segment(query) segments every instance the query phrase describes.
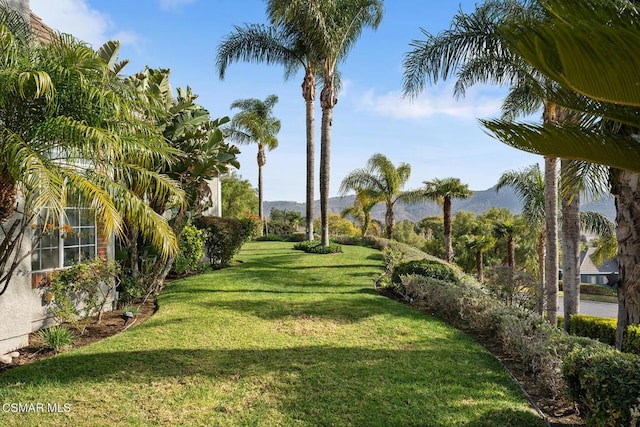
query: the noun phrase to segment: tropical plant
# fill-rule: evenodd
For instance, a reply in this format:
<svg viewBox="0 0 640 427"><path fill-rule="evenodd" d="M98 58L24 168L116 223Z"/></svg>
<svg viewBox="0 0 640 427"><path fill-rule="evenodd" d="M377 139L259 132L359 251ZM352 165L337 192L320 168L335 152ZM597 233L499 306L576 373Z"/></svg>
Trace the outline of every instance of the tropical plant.
<svg viewBox="0 0 640 427"><path fill-rule="evenodd" d="M449 262L453 262L454 256L453 251L451 223L452 215L452 199L457 198L466 199L474 193L468 189L468 184L462 184L460 179L450 177L441 179L435 178L430 181L424 181L424 187L420 192L423 198L437 202L443 208L444 232L445 254L445 260Z"/></svg>
<svg viewBox="0 0 640 427"><path fill-rule="evenodd" d="M539 236L537 240L536 250L538 258L538 276L539 280L537 308L539 314L542 315L544 310L545 266L546 240L545 215L545 182L538 163L518 171L508 171L503 173L500 177L496 186L496 192L507 186L511 187L522 202L522 215L529 227L536 230Z"/></svg>
<svg viewBox="0 0 640 427"><path fill-rule="evenodd" d="M123 176L135 176L159 194L171 194L177 201L182 198L181 192L175 183L145 167L150 159L174 159L176 153L141 118L144 108L140 101L113 72L115 64L109 61L117 47L115 42L106 43L97 53L69 35L53 34L51 42L42 45L31 41L27 23L17 20L11 10L0 8L0 45L5 53L0 60L0 119L1 123L0 164L2 207L0 254L0 295L4 293L20 262L32 254L22 246L25 234L41 215L43 224L55 223L63 217L68 201L78 202L90 207L96 218L102 235L124 237L126 218L135 218L140 231L163 257L169 257L177 252L177 240L166 219L159 216L137 194L121 185ZM33 249L45 233L35 230ZM19 193L18 215L11 216Z"/></svg>
<svg viewBox="0 0 640 427"><path fill-rule="evenodd" d="M356 194L353 205L345 208L341 213L342 217L350 216L355 220L360 223L360 226L362 237L365 237L369 231L371 223L371 211L379 201L372 195L365 191L363 191Z"/></svg>
<svg viewBox="0 0 640 427"><path fill-rule="evenodd" d="M634 232L634 218L638 217L637 201L640 149L634 136L640 126L637 114L640 97L635 83L638 71L636 58L627 52L640 35L637 25L638 9L633 2L622 0L606 2L592 0L573 4L552 0L543 3L548 15L547 20L531 20L508 23L499 27L502 37L537 70L555 82L560 89L551 93L556 103L581 113L589 119L586 124L549 127L499 121L487 121L483 124L502 141L523 150L551 155L559 155L567 159L586 160L617 168L611 172L611 188L616 199L620 272L619 291L619 313L616 346L620 348L626 325L640 322L640 306L637 288L631 284L637 281L636 267L640 261L640 240Z"/></svg>
<svg viewBox="0 0 640 427"><path fill-rule="evenodd" d="M41 329L37 334L38 337L42 342L45 347L57 353L62 351L72 345L75 338L75 334L67 328L63 326L54 325L45 329Z"/></svg>
<svg viewBox="0 0 640 427"><path fill-rule="evenodd" d="M397 167L384 155L376 153L368 160L366 167L357 169L349 173L342 181L339 192L343 195L350 191L354 191L369 199L371 204L375 201L385 203L386 210L385 219L386 237L390 239L393 235L394 217L393 209L397 201L413 202L419 199L420 195L414 191L402 192L402 189L408 180L411 172L411 166L407 163L402 163Z"/></svg>
<svg viewBox="0 0 640 427"><path fill-rule="evenodd" d="M233 116L228 132L228 137L235 142L242 144L257 144L258 148L257 162L258 166L258 216L264 220L263 177L263 168L266 163L266 158L265 149L272 150L278 146L278 142L277 135L280 130L281 122L273 114L273 109L278 100L277 95L270 95L263 101L255 98L247 99L241 99L234 101L231 105L232 109L238 109L242 110Z"/></svg>
<svg viewBox="0 0 640 427"><path fill-rule="evenodd" d="M510 91L503 104L504 119L511 119L518 114L532 114L542 106L543 110L542 119L545 124L552 125L567 120L566 111L550 100L549 94L552 84L527 63L504 39L499 29L502 24L519 19L541 19L546 15L536 2L513 0L504 1L490 0L478 6L472 14L466 14L461 11L453 18L451 29L434 36L423 30L427 40L412 42L413 50L405 57L404 94L415 96L424 88L425 80L436 84L439 78L445 79L455 73L457 80L455 88L457 95L464 95L466 88L477 83L508 84ZM557 187L558 183L557 158L545 155L546 244L545 271L558 271ZM555 274L546 276L547 302L548 319L552 324L556 323L558 280Z"/></svg>
<svg viewBox="0 0 640 427"><path fill-rule="evenodd" d="M323 86L320 97L322 112L321 135L320 178L321 240L323 246L329 245L328 202L330 184L329 179L331 128L333 119L333 109L337 102L336 71L338 63L345 60L349 51L354 45L364 28L369 27L376 29L382 19L382 0L271 0L268 4L267 13L273 25L294 28L296 33L302 36L314 54L318 54L321 60L318 66L321 71Z"/></svg>
<svg viewBox="0 0 640 427"><path fill-rule="evenodd" d="M321 52L314 50L314 46L309 44L301 27L294 22L270 27L258 24L246 25L242 27L235 27L235 31L227 35L219 44L216 59L216 64L220 78L224 79L228 66L233 62L238 61L274 63L285 67L285 79L292 77L298 68L302 68L304 72L302 87L302 95L305 101L306 113L306 149L307 153L306 178L306 240L313 240L314 197L315 143L315 120L316 76L321 59Z"/></svg>

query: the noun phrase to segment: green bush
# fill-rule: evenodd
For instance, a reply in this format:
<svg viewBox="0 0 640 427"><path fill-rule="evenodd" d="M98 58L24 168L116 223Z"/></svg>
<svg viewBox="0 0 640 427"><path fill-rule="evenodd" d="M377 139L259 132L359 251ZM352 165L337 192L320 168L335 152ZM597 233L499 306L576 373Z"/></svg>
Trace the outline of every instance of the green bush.
<svg viewBox="0 0 640 427"><path fill-rule="evenodd" d="M243 226L239 220L231 218L211 217L200 217L193 223L200 229L204 230L204 244L206 253L212 267L217 268L228 265L231 260L240 250L249 237L247 233L248 228Z"/></svg>
<svg viewBox="0 0 640 427"><path fill-rule="evenodd" d="M294 244L293 249L297 250L301 250L308 253L319 254L324 254L339 253L343 252L341 246L335 244L331 244L328 246L323 246L319 240L312 240L308 241L304 241L300 242Z"/></svg>
<svg viewBox="0 0 640 427"><path fill-rule="evenodd" d="M609 348L601 349L587 348L585 349L576 349L565 358L562 364L562 372L566 382L569 397L577 402L586 418L587 424L594 426L625 426L636 425L640 419L640 358L635 355L621 353Z"/></svg>
<svg viewBox="0 0 640 427"><path fill-rule="evenodd" d="M57 270L52 273L50 281L51 291L54 297L49 304L49 310L57 321L70 323L82 334L86 326L86 320L96 314L100 322L102 312L109 298L115 290L115 282L120 272L120 265L114 261L106 261L100 258L96 258L93 260L79 263L65 269ZM81 320L85 321L83 326Z"/></svg>
<svg viewBox="0 0 640 427"><path fill-rule="evenodd" d="M454 271L447 265L445 263L429 259L422 259L420 260L414 260L398 264L393 270L392 279L392 283L400 283L402 275L419 275L433 278L448 282L458 283L458 278Z"/></svg>
<svg viewBox="0 0 640 427"><path fill-rule="evenodd" d="M286 241L286 238L283 236L275 234L269 234L265 235L259 236L254 239L257 241L270 241L281 242Z"/></svg>
<svg viewBox="0 0 640 427"><path fill-rule="evenodd" d="M244 213L239 219L240 222L243 229L243 233L249 237L246 238L251 239L262 234L263 225L263 221L256 215L249 213Z"/></svg>
<svg viewBox="0 0 640 427"><path fill-rule="evenodd" d="M61 326L51 326L51 327L38 331L37 336L42 342L44 347L52 350L56 353L62 351L68 347L73 343L75 336L73 332L65 327Z"/></svg>
<svg viewBox="0 0 640 427"><path fill-rule="evenodd" d="M615 345L615 339L617 324L617 320L612 318L602 318L593 316L579 315L573 315L570 319L570 333L576 335L591 338L607 344L611 346ZM640 356L640 326L636 325L629 325L626 329L623 338L622 347L622 351L635 354Z"/></svg>
<svg viewBox="0 0 640 427"><path fill-rule="evenodd" d="M130 268L121 267L121 272L119 278L119 284L117 288L118 292L119 306L132 304L135 300L139 298L146 292L146 288L141 280L134 278Z"/></svg>
<svg viewBox="0 0 640 427"><path fill-rule="evenodd" d="M178 275L189 274L194 273L198 271L198 266L204 253L203 248L204 243L203 238L203 231L188 222L183 228L179 241L179 251L172 268L173 272Z"/></svg>

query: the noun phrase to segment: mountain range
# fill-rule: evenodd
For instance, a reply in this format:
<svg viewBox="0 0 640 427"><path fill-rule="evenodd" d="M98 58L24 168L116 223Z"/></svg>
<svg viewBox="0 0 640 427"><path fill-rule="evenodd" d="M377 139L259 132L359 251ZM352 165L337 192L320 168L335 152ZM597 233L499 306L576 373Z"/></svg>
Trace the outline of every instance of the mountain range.
<svg viewBox="0 0 640 427"><path fill-rule="evenodd" d="M453 199L452 204L453 213L460 211L472 212L478 215L493 207L505 208L514 213L522 213L522 203L511 187L505 187L498 192L495 186L486 190L475 191L469 199ZM412 204L397 203L394 210L396 221L407 220L416 222L427 216L442 215L442 208L435 203L431 201ZM601 213L611 220L615 221L615 207L613 197L608 197L599 200L581 205L581 211L593 211ZM273 208L290 211L299 211L304 217L306 209L306 204L292 201L264 201L264 207L266 214ZM353 205L355 195L340 197L329 198L329 212L339 214L346 207ZM379 203L372 211L372 218L384 221L385 209L383 203ZM319 201L315 201L315 215L319 217L320 211Z"/></svg>

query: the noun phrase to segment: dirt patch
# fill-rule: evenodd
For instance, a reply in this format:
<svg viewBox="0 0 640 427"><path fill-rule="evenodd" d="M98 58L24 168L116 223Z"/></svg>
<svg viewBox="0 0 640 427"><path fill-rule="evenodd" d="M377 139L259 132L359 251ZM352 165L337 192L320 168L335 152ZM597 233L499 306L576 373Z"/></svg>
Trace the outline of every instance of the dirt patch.
<svg viewBox="0 0 640 427"><path fill-rule="evenodd" d="M72 344L71 348L81 347L89 344L120 333L126 329L134 328L143 322L153 314L154 314L157 308L155 300L150 299L143 303L140 301L132 305L138 308L134 319L128 321L126 325L122 317L124 310L116 310L103 313L101 321L97 323L93 321L87 325L83 334L79 335L75 329L69 326L76 334L76 338ZM39 341L36 332L29 335L29 345L17 350L20 354L19 358L14 358L11 365L0 364L0 373L14 367L24 365L54 355L53 351L43 348Z"/></svg>

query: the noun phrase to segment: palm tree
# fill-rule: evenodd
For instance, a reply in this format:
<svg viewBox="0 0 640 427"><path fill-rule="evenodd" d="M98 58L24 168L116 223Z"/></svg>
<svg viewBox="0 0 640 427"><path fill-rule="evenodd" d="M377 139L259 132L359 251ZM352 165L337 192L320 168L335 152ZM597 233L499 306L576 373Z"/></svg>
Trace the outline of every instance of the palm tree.
<svg viewBox="0 0 640 427"><path fill-rule="evenodd" d="M452 206L452 199L456 198L463 199L469 198L474 193L469 189L467 184L462 184L460 179L451 177L442 179L435 179L424 182L425 187L421 191L423 198L435 201L443 208L444 234L445 244L445 260L449 262L453 262L454 256L453 251L451 222L452 214L451 210Z"/></svg>
<svg viewBox="0 0 640 427"><path fill-rule="evenodd" d="M370 226L371 220L371 211L380 200L376 199L375 196L366 191L361 191L356 193L353 205L345 208L341 213L341 217L350 216L360 222L360 226L362 237L366 236Z"/></svg>
<svg viewBox="0 0 640 427"><path fill-rule="evenodd" d="M268 5L268 15L274 25L295 26L297 34L303 34L313 51L321 53L322 60L320 64L323 86L320 97L322 112L320 168L321 243L326 247L329 243L328 214L328 202L330 183L330 149L333 109L337 102L336 72L337 64L344 60L365 27L376 29L382 19L382 0L271 0Z"/></svg>
<svg viewBox="0 0 640 427"><path fill-rule="evenodd" d="M636 109L640 104L640 94L637 86L639 63L637 58L629 54L640 38L637 29L637 7L629 1L596 2L588 1L569 4L555 0L545 2L549 17L546 21L534 20L499 27L502 37L539 72L555 82L562 91L551 92L554 101L589 118L587 125L544 128L537 126L490 121L483 123L500 140L519 149L577 160L586 160L617 168L611 171L611 188L616 200L616 213L620 275L618 287L619 309L616 345L620 350L624 331L627 325L640 323L640 297L636 285L640 272L636 267L640 262L640 237L635 231L634 220L640 216L636 199L640 186L640 150L633 136L640 127Z"/></svg>
<svg viewBox="0 0 640 427"><path fill-rule="evenodd" d="M298 31L299 26L293 25L267 26L257 24L235 27L235 31L227 35L221 42L218 47L216 59L216 65L220 79L224 79L228 66L234 61L262 62L269 64L278 64L285 67L285 79L293 76L298 68L305 70L302 85L302 95L305 102L306 112L306 240L313 240L314 198L315 140L315 111L314 104L316 96L316 76L321 56L319 52L312 51L314 47L305 42L304 34Z"/></svg>
<svg viewBox="0 0 640 427"><path fill-rule="evenodd" d="M266 163L266 158L265 149L272 150L278 146L277 134L280 130L281 125L280 121L273 116L273 109L278 100L277 95L270 95L263 101L254 98L248 99L241 99L234 101L231 105L232 109L237 108L242 111L234 115L228 130L230 139L240 144L247 144L252 143L257 144L258 148L257 160L258 168L258 179L259 217L264 220L263 195L263 167Z"/></svg>
<svg viewBox="0 0 640 427"><path fill-rule="evenodd" d="M494 239L492 236L484 234L468 234L463 236L464 245L469 249L475 253L477 278L480 283L484 283L484 258L483 256L486 250L490 249L495 243Z"/></svg>
<svg viewBox="0 0 640 427"><path fill-rule="evenodd" d="M548 100L549 83L544 79L503 40L498 29L501 24L522 17L528 18L541 16L545 13L535 3L513 0L503 1L491 0L478 6L472 14L459 13L454 17L451 29L434 36L423 30L427 40L412 42L414 50L408 53L405 59L404 94L415 96L424 88L425 80L436 84L439 78L445 79L456 73L456 95L464 95L466 88L476 83L510 84L510 92L503 104L504 116L510 119L517 114L532 114L543 104L543 122L549 124L558 123L563 116L562 110ZM557 192L558 178L556 157L545 156L546 206L548 210L546 214L546 271L558 271ZM548 292L548 318L552 325L556 323L558 275L549 275L545 279Z"/></svg>
<svg viewBox="0 0 640 427"><path fill-rule="evenodd" d="M539 230L536 248L538 259L539 282L537 308L539 313L542 314L544 309L545 269L546 238L545 217L546 208L545 205L545 181L538 165L536 164L519 171L508 171L502 174L499 179L496 188L496 192L507 186L511 187L523 203L522 214L523 218L532 229Z"/></svg>
<svg viewBox="0 0 640 427"><path fill-rule="evenodd" d="M505 219L503 220L499 220L494 223L493 234L497 239L506 238L507 244L507 265L511 270L515 270L515 236L522 226L519 222L509 219Z"/></svg>
<svg viewBox="0 0 640 427"><path fill-rule="evenodd" d="M397 201L411 202L418 200L420 195L416 192L402 192L403 187L409 179L411 167L408 163L402 163L396 168L390 160L384 155L377 153L369 159L365 168L357 169L351 172L342 180L339 192L343 195L350 191L354 191L358 194L363 194L372 203L384 202L386 207L385 220L386 237L391 239L393 234L394 216L394 206Z"/></svg>
<svg viewBox="0 0 640 427"><path fill-rule="evenodd" d="M28 30L11 30L11 11L1 9L0 14L0 45L5 53L0 60L0 120L2 124L0 150L0 173L3 183L4 202L13 204L12 197L20 195L19 215L14 216L5 205L0 223L0 295L4 293L20 262L32 253L21 249L25 234L42 214L44 224L63 217L68 200L85 204L94 212L102 235L124 236L124 218L135 217L142 233L162 256L169 257L177 251L177 240L166 219L159 216L137 194L121 185L120 179L126 175L138 177L145 185L156 188L158 194L172 194L178 202L183 196L173 181L146 168L149 158L175 159L177 152L170 149L159 134L148 128L140 103L100 54L70 36L54 34L50 43L39 45L30 42Z"/></svg>

